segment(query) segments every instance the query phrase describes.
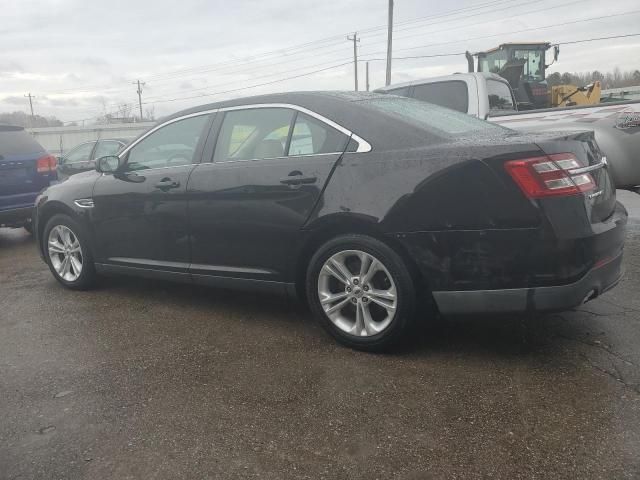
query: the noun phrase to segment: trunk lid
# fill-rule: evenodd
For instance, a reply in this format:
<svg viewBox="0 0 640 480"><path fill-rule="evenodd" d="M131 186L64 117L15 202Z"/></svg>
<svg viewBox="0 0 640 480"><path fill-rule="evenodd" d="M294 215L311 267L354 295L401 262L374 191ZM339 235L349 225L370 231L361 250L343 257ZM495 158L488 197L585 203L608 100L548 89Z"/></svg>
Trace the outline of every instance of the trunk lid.
<svg viewBox="0 0 640 480"><path fill-rule="evenodd" d="M612 215L616 206L615 187L609 172L606 157L601 151L595 139L593 131L568 133L536 135L535 142L546 155L555 155L567 153L572 154L581 165L577 168L573 169L568 173L579 175L590 175L595 185L581 194L591 224L603 222Z"/></svg>

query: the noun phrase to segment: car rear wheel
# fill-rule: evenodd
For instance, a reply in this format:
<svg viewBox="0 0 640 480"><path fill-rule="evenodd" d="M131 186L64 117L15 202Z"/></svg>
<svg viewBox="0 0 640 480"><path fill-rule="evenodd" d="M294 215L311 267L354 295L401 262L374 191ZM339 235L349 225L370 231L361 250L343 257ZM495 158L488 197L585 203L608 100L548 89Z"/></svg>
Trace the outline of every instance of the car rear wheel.
<svg viewBox="0 0 640 480"><path fill-rule="evenodd" d="M65 215L56 215L50 219L45 228L43 237L45 257L52 273L59 282L68 288L81 290L89 288L94 284L96 275L90 248L87 237L80 224L70 217Z"/></svg>
<svg viewBox="0 0 640 480"><path fill-rule="evenodd" d="M353 348L370 351L386 350L396 345L405 335L414 322L415 292L413 280L402 258L392 249L377 239L362 235L346 235L335 238L321 247L311 260L307 276L307 297L311 308L323 327L340 342Z"/></svg>

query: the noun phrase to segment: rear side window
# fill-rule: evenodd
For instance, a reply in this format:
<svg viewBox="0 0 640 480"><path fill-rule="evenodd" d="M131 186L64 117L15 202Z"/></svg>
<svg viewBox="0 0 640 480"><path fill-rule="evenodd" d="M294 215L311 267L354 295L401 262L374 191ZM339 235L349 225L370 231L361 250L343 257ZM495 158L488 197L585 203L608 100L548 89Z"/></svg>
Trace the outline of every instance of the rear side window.
<svg viewBox="0 0 640 480"><path fill-rule="evenodd" d="M414 86L412 97L422 101L427 102L464 113L468 112L468 90L465 81L448 81L417 85Z"/></svg>
<svg viewBox="0 0 640 480"><path fill-rule="evenodd" d="M215 162L284 157L289 133L294 116L294 111L282 108L260 108L256 109L236 110L226 112L217 142L214 157Z"/></svg>
<svg viewBox="0 0 640 480"><path fill-rule="evenodd" d="M318 154L334 153L343 151L348 139L346 135L311 117L302 113L298 113L296 119L295 125L291 139L288 155L291 156L295 155Z"/></svg>
<svg viewBox="0 0 640 480"><path fill-rule="evenodd" d="M449 109L408 98L380 96L369 100L363 100L363 104L381 113L399 120L416 127L428 130L441 137L453 137L457 135L483 133L489 134L498 132L502 133L511 131L507 128Z"/></svg>
<svg viewBox="0 0 640 480"><path fill-rule="evenodd" d="M213 162L277 158L292 156L342 152L349 141L349 137L322 122L306 114L285 108L251 108L244 110L235 110L226 112L217 142Z"/></svg>
<svg viewBox="0 0 640 480"><path fill-rule="evenodd" d="M0 125L0 155L12 155L36 153L44 151L43 147L27 132L22 127L6 126Z"/></svg>
<svg viewBox="0 0 640 480"><path fill-rule="evenodd" d="M490 111L514 111L516 110L511 93L510 87L505 83L494 80L487 80L487 87L489 99L489 103Z"/></svg>

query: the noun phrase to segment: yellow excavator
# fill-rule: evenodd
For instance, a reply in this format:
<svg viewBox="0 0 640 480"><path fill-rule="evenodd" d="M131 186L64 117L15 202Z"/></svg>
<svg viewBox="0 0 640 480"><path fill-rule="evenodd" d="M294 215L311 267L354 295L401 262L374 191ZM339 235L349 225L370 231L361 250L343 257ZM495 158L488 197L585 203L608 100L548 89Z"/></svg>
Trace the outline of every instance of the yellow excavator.
<svg viewBox="0 0 640 480"><path fill-rule="evenodd" d="M474 57L477 58L477 71L495 73L506 79L513 89L520 109L529 109L579 105L591 105L600 103L601 84L597 81L584 87L567 84L549 87L546 80L546 69L558 60L559 52L559 45L554 45L548 42L526 42L522 43L506 43L487 51L474 53L466 52L469 72L474 72ZM553 52L553 59L548 65L546 61L547 53L551 48Z"/></svg>

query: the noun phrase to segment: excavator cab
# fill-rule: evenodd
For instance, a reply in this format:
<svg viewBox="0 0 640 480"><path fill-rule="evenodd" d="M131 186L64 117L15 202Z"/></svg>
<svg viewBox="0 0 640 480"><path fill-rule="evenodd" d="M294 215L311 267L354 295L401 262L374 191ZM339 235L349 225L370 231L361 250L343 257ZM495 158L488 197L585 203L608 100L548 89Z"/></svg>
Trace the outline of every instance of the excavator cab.
<svg viewBox="0 0 640 480"><path fill-rule="evenodd" d="M546 68L557 60L559 53L558 45L552 45L546 41L536 43L506 43L485 52L479 52L474 54L477 58L477 71L495 73L506 79L514 91L520 109L545 108L550 106L549 92L546 80ZM546 64L546 53L553 46L553 60L550 64ZM473 62L469 61L470 71L473 71Z"/></svg>

